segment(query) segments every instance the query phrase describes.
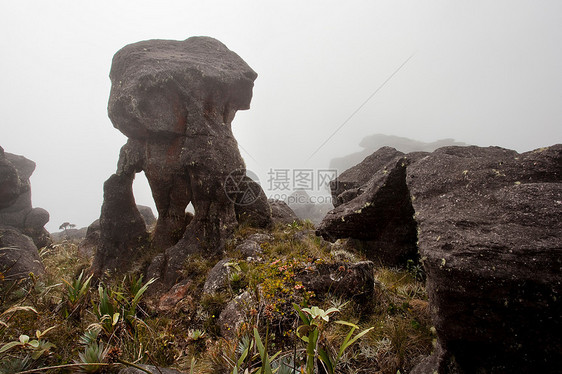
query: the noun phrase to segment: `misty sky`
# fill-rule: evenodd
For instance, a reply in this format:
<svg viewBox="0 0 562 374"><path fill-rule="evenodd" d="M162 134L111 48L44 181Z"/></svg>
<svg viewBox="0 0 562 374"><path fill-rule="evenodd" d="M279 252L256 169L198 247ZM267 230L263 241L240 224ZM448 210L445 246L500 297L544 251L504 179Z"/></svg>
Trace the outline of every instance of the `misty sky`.
<svg viewBox="0 0 562 374"><path fill-rule="evenodd" d="M113 54L126 44L147 39L183 39L199 35L214 36L242 57L257 73L251 110L238 112L232 126L248 168L258 174L264 186L268 169L327 168L330 159L360 150L358 144L365 135L380 133L427 141L447 138L478 145L496 145L523 151L562 142L562 1L554 1L238 1L49 1L1 0L0 5L1 56L0 115L0 145L8 152L24 155L38 163L32 179L33 204L50 211L49 231L56 231L61 223L68 220L79 227L88 225L100 215L103 182L115 171L119 149L127 140L107 118L107 104L110 87L108 75ZM346 125L309 160L310 155L410 56L414 56ZM145 180L138 177L135 183L137 204L153 205Z"/></svg>

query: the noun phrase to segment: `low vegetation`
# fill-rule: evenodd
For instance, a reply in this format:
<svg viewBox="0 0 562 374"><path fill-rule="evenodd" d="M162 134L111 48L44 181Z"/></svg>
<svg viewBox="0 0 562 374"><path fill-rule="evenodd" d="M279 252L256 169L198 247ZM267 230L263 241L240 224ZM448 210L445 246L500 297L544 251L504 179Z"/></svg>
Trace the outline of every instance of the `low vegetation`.
<svg viewBox="0 0 562 374"><path fill-rule="evenodd" d="M406 373L425 355L431 352L433 336L429 318L421 268L411 263L407 269L376 268L375 296L367 302L330 294L317 295L295 279L295 274L302 268L323 262L363 260L361 253L347 253L314 236L311 223L295 223L291 225L279 225L270 232L241 226L228 248L230 258L227 290L201 297L201 290L207 274L218 259L193 258L186 262L185 273L190 279L188 294L169 311L157 313L146 298L146 292L153 281L135 273L97 284L85 274L89 259L79 257L75 243L63 242L42 250L41 255L48 273L40 279L30 274L29 278L15 283L0 279L0 373L32 373L40 369L45 373L100 373L117 372L119 368L144 364L176 368L187 373L392 373ZM222 336L218 317L228 302L245 291L255 301L245 322L228 337ZM255 232L271 235L261 245L263 252L253 260L236 253L236 245Z"/></svg>

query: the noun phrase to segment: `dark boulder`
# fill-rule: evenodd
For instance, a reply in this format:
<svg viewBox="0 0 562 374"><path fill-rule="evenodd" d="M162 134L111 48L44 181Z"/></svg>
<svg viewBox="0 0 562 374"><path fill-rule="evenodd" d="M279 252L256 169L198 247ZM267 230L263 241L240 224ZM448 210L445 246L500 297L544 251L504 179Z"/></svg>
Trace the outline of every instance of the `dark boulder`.
<svg viewBox="0 0 562 374"><path fill-rule="evenodd" d="M27 278L31 272L35 275L40 275L44 274L45 270L38 253L37 248L31 239L14 228L5 226L0 226L0 274L2 274L5 280L12 281Z"/></svg>
<svg viewBox="0 0 562 374"><path fill-rule="evenodd" d="M183 263L190 254L199 253L222 254L226 240L232 233L237 223L235 205L226 192L225 185L229 176L239 177L245 175L245 166L231 129L231 123L237 111L249 108L252 95L253 82L258 76L241 58L217 40L207 37L193 37L184 41L150 40L127 45L114 55L110 75L112 84L108 108L109 116L114 126L130 139L121 151L116 174L129 180L138 172L143 171L150 185L158 213L152 244L164 252L155 258L148 272L159 278L159 284L153 289L170 288L180 277ZM128 259L129 253L113 245L111 257ZM102 219L102 242L116 240L106 230ZM192 220L187 219L185 209L192 202L195 212ZM107 250L101 250L95 258L108 256ZM127 229L136 233L142 231Z"/></svg>
<svg viewBox="0 0 562 374"><path fill-rule="evenodd" d="M343 173L332 185L332 192L339 205L328 213L318 227L317 234L332 242L342 238L355 238L356 247L365 253L371 260L391 266L405 265L407 260L417 258L417 246L416 224L413 217L414 213L405 179L407 166L425 154L404 155L393 149L385 147L368 157L361 163L348 172Z"/></svg>
<svg viewBox="0 0 562 374"><path fill-rule="evenodd" d="M440 373L500 372L505 373L556 372L561 358L562 272L562 145L558 145L521 154L501 148L449 147L440 149L409 167L407 179L419 228L419 248L427 275L427 285L433 321L437 332L439 346L434 355L417 368L413 373L424 373L436 370Z"/></svg>
<svg viewBox="0 0 562 374"><path fill-rule="evenodd" d="M332 241L341 237L349 237L364 244L390 237L410 238L404 242L396 241L396 253L413 250L417 231L417 245L426 273L431 315L438 335L436 351L412 372L465 373L483 372L499 373L556 372L562 349L560 316L562 312L560 297L562 290L562 144L521 154L497 147L445 147L430 153L412 153L397 157L380 167L373 161L393 157L390 149L384 149L370 158L372 162L354 168L357 184L350 179L336 193L341 204L326 216L317 233ZM369 181L361 185L366 178L363 174L371 175ZM385 248L393 248L387 242Z"/></svg>
<svg viewBox="0 0 562 374"><path fill-rule="evenodd" d="M375 173L380 172L390 163L399 157L404 156L404 153L400 152L393 148L389 147L383 147L364 159L363 161L340 174L336 179L330 182L330 188L332 195L332 201L335 208L342 204L351 200L362 193L361 187L368 183L372 178Z"/></svg>

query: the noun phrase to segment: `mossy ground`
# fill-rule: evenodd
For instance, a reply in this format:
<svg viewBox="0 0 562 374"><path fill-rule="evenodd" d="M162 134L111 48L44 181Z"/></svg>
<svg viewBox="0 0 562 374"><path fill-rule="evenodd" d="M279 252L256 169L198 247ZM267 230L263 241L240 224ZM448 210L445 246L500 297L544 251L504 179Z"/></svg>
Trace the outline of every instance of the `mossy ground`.
<svg viewBox="0 0 562 374"><path fill-rule="evenodd" d="M271 354L281 352L280 357L297 358L304 354L305 344L294 334L300 320L291 303L328 309L336 306L340 311L331 319L352 322L361 329L374 328L345 352L336 370L340 373L406 373L424 356L430 353L433 339L424 286L410 270L379 267L375 269L375 296L367 303L328 294L318 296L294 279L298 269L320 262L364 260L362 253L351 253L338 250L314 235L312 224L304 222L277 226L271 231L240 227L227 247L228 255L234 259L229 278L229 287L225 292L201 298L200 292L207 273L216 261L208 258L191 258L184 270L190 276L189 295L172 310L166 313L150 313L144 303L140 303L129 323L122 318L106 333L98 337L109 347L118 348L119 358L123 361L174 367L186 372L201 373L231 373L240 352L238 348L246 335L256 326L266 341ZM0 328L0 345L17 340L23 334L33 337L37 330L42 331L54 326L42 339L56 345L36 360L21 362L33 352L27 347L15 348L0 354L0 373L17 372L24 369L74 363L85 348L79 342L84 332L100 323L95 313L101 301L96 286L91 285L80 305L69 313L65 282L76 278L89 265L88 259L79 257L76 244L63 242L42 250L41 255L48 271L45 277L25 281L13 286L0 280L1 314L12 306L23 305L32 306L38 312L20 311L0 317L7 325ZM217 321L221 310L229 300L246 290L258 298L253 315L233 339L221 337ZM237 244L254 233L267 233L274 238L261 244L263 251L257 261L249 261L235 250ZM322 342L331 352L336 352L349 329L343 325L328 323L322 335ZM116 305L131 299L127 294L129 286L125 278L107 282L103 286L113 291ZM74 368L43 371L54 373L73 372Z"/></svg>

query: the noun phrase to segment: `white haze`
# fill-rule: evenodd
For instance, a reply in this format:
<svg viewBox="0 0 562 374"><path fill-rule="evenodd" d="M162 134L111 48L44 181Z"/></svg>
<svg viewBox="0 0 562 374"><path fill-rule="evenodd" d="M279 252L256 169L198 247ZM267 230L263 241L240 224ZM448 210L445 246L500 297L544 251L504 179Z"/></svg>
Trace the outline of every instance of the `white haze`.
<svg viewBox="0 0 562 374"><path fill-rule="evenodd" d="M258 174L264 185L268 169L326 168L331 158L358 151L361 138L376 133L402 136L426 142L444 138L485 146L496 145L523 151L562 142L562 2L558 1L262 1L47 1L3 0L0 4L1 55L0 116L0 145L8 152L24 155L38 163L32 179L33 204L52 213L47 229L54 232L64 220L85 227L100 215L103 183L115 170L119 149L127 140L109 121L106 108L110 85L108 74L113 54L126 44L147 39L182 39L198 35L214 36L238 54L258 73L251 110L238 112L232 126L248 168ZM347 124L310 159L311 154L411 55L411 59ZM137 203L154 206L143 176L135 181Z"/></svg>

